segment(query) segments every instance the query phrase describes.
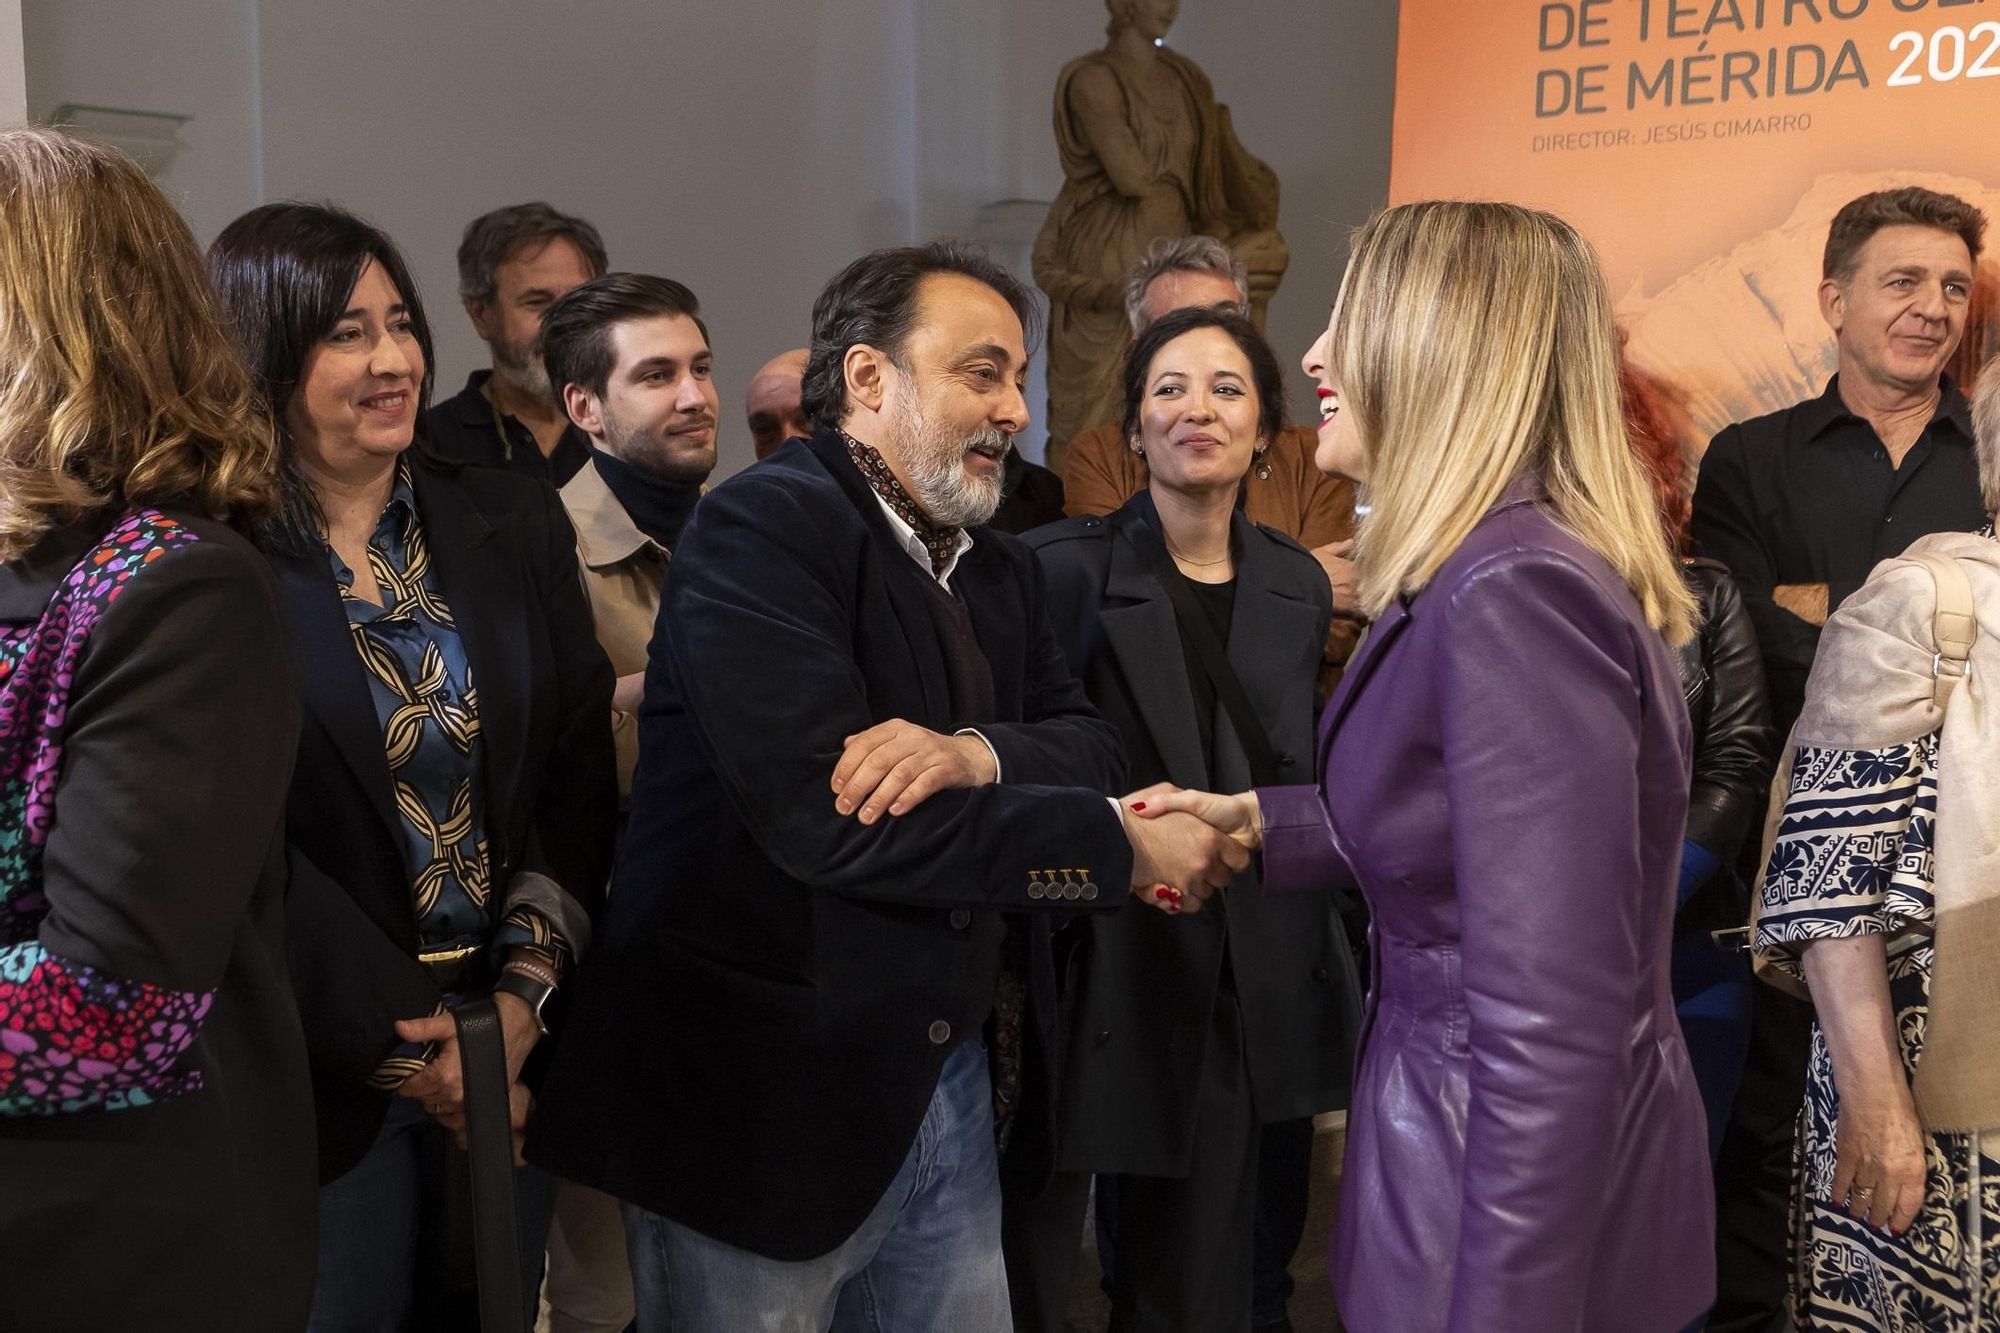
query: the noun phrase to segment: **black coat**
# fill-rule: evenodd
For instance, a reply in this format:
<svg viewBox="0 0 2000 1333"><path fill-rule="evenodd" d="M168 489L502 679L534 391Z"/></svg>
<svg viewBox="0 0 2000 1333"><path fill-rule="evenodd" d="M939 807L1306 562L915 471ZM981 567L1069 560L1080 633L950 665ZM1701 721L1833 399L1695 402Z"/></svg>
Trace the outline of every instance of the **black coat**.
<svg viewBox="0 0 2000 1333"><path fill-rule="evenodd" d="M1684 905L1676 919L1677 934L1747 925L1751 884L1761 852L1759 841L1781 738L1774 725L1766 686L1764 662L1751 613L1726 567L1712 560L1696 558L1683 561L1683 577L1700 601L1699 632L1677 651L1677 664L1689 709L1694 740L1693 777L1686 836L1716 855L1721 862L1714 876Z"/></svg>
<svg viewBox="0 0 2000 1333"><path fill-rule="evenodd" d="M829 780L847 736L892 718L953 730L946 668L924 579L835 433L790 443L703 497L675 552L651 649L629 823L607 916L528 1139L530 1160L738 1247L788 1261L822 1256L851 1236L906 1159L948 1053L988 1017L1005 919L1022 912L1032 1020L1048 1021L1053 1000L1046 920L1069 908L1119 906L1128 896L1130 849L1104 793L1123 790L1124 754L1068 669L1041 609L1041 574L1016 540L979 528L953 575L992 673L998 722L979 727L999 756L1003 783L941 793L904 815L869 827L836 812ZM1047 1071L1032 1058L1008 1160L1046 1148L1046 1099L1033 1096ZM1046 878L1062 872L1094 900L1044 898Z"/></svg>
<svg viewBox="0 0 2000 1333"><path fill-rule="evenodd" d="M282 792L291 769L299 714L298 685L269 571L249 542L220 525L186 512L169 513L198 539L140 569L98 620L73 678L61 727L62 765L41 872L50 907L36 934L50 954L118 979L213 996L195 1041L175 1070L199 1073L203 1086L140 1107L0 1118L0 1328L266 1331L303 1326L310 1297L317 1234L310 1096L304 1042L284 963ZM33 624L73 565L100 539L109 522L61 529L0 571L0 621Z"/></svg>
<svg viewBox="0 0 2000 1333"><path fill-rule="evenodd" d="M1043 525L1059 521L1064 517L1064 488L1060 477L1049 469L1026 460L1017 449L1012 449L1005 458L1002 502L989 522L990 526L1000 531L1018 535Z"/></svg>
<svg viewBox="0 0 2000 1333"><path fill-rule="evenodd" d="M1331 893L1268 896L1247 870L1197 914L1180 917L1137 911L1075 922L1057 941L1065 981L1058 1162L1066 1170L1168 1176L1187 1174L1202 1063L1226 955L1238 995L1252 1096L1259 1120L1270 1124L1346 1105L1360 1009L1353 963ZM1067 658L1096 706L1126 740L1134 789L1163 780L1206 790L1241 791L1254 785L1249 761L1218 699L1213 773L1205 767L1196 709L1174 609L1150 562L1125 534L1160 522L1150 494L1142 491L1109 517L1083 516L1041 529L1027 538L1045 572L1050 613ZM1318 563L1291 539L1237 514L1231 520L1238 576L1226 653L1289 776L1306 774L1313 754L1315 677L1331 614L1331 591Z"/></svg>
<svg viewBox="0 0 2000 1333"><path fill-rule="evenodd" d="M612 670L596 640L576 561L574 532L553 489L495 469L451 467L412 455L412 482L438 586L456 622L478 691L490 877L497 901L515 872L542 872L593 913L607 881L618 802L611 737ZM305 719L287 817L292 873L288 951L312 1060L318 1113L322 1180L334 1179L356 1165L378 1132L389 1098L365 1083L396 1043L393 1021L431 1014L440 997L416 955L420 940L381 730L327 557L317 551L272 558L302 673Z"/></svg>

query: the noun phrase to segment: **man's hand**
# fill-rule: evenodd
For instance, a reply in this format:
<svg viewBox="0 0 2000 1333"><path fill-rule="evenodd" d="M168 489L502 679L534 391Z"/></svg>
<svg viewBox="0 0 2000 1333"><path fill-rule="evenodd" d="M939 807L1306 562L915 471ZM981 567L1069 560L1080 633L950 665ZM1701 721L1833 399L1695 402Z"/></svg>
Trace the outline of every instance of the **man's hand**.
<svg viewBox="0 0 2000 1333"><path fill-rule="evenodd" d="M1358 585L1358 569L1350 557L1354 544L1352 539L1328 543L1311 549L1311 553L1321 566L1328 577L1332 593L1332 610L1339 615L1355 616L1359 614Z"/></svg>
<svg viewBox="0 0 2000 1333"><path fill-rule="evenodd" d="M1245 848L1188 813L1170 812L1143 819L1146 792L1120 801L1121 820L1134 852L1131 888L1143 901L1170 912L1192 912L1250 862L1250 852Z"/></svg>
<svg viewBox="0 0 2000 1333"><path fill-rule="evenodd" d="M977 787L997 780L995 761L986 743L976 735L946 736L896 718L846 738L844 752L830 779L838 812L857 815L863 825L872 825L884 815L903 815L939 791Z"/></svg>
<svg viewBox="0 0 2000 1333"><path fill-rule="evenodd" d="M1824 626L1829 614L1829 588L1825 583L1799 585L1779 585L1773 588L1772 597L1778 606L1814 626Z"/></svg>

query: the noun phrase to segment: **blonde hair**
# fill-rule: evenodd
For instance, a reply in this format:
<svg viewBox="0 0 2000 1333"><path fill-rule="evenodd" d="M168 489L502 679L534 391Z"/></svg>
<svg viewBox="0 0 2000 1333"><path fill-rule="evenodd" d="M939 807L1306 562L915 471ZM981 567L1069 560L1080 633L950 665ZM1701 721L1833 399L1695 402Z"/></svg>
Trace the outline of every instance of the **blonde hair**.
<svg viewBox="0 0 2000 1333"><path fill-rule="evenodd" d="M1595 254L1573 227L1550 214L1501 203L1432 201L1398 206L1377 215L1357 233L1338 301L1331 355L1360 444L1370 456L1370 512L1356 535L1362 609L1371 616L1426 585L1513 481L1527 474L1541 478L1556 521L1610 564L1631 590L1648 622L1674 645L1692 636L1695 604L1664 538L1648 483L1628 441L1621 412L1617 339L1609 297Z"/></svg>
<svg viewBox="0 0 2000 1333"><path fill-rule="evenodd" d="M123 153L51 129L0 130L0 561L17 559L50 530L120 506L180 503L219 520L246 525L274 507L276 450L273 429L223 328L199 250L179 214L137 165Z"/></svg>
<svg viewBox="0 0 2000 1333"><path fill-rule="evenodd" d="M1989 516L2000 515L2000 354L1987 361L1977 377L1971 404L1975 446L1983 505Z"/></svg>

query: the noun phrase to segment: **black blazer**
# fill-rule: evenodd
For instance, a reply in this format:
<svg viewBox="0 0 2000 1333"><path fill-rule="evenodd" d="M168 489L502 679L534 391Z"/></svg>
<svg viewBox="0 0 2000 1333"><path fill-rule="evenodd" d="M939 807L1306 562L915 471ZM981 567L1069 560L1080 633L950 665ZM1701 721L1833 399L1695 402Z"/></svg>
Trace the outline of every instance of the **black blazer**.
<svg viewBox="0 0 2000 1333"><path fill-rule="evenodd" d="M1699 632L1675 654L1694 735L1693 776L1686 836L1715 855L1720 863L1714 875L1680 910L1676 918L1677 935L1743 926L1749 919L1750 887L1763 849L1758 845L1781 740L1774 724L1755 625L1741 593L1726 567L1712 560L1693 558L1683 561L1683 577L1700 601Z"/></svg>
<svg viewBox="0 0 2000 1333"><path fill-rule="evenodd" d="M553 489L501 470L451 466L412 454L412 482L438 584L457 624L478 690L491 876L497 902L515 872L543 872L593 913L606 883L618 804L610 728L613 673L596 640L576 561L574 533ZM365 1083L396 1043L393 1021L431 1014L440 998L416 956L419 940L408 874L400 854L392 786L382 734L327 558L319 552L273 556L286 616L301 665L305 718L287 817L292 871L288 951L313 1063L323 1181L355 1166L378 1132L389 1099Z"/></svg>
<svg viewBox="0 0 2000 1333"><path fill-rule="evenodd" d="M1182 917L1136 911L1078 921L1057 941L1064 987L1058 1162L1066 1170L1179 1177L1189 1170L1193 1122L1208 1032L1226 955L1238 997L1251 1090L1260 1121L1270 1124L1346 1105L1361 1001L1333 894L1265 895L1253 872L1244 872L1199 914ZM1219 699L1212 772L1207 770L1176 613L1151 564L1128 535L1160 523L1151 495L1142 490L1110 517L1081 516L1038 530L1025 539L1044 569L1050 615L1069 662L1097 707L1125 738L1135 789L1163 780L1202 790L1241 791L1255 785L1247 756ZM1318 563L1291 539L1238 514L1231 521L1238 576L1226 652L1288 775L1307 774L1313 752L1316 674L1331 615L1330 587Z"/></svg>
<svg viewBox="0 0 2000 1333"><path fill-rule="evenodd" d="M953 575L993 674L998 722L980 728L998 754L1004 783L941 793L905 815L868 827L835 811L829 779L847 736L893 717L952 731L947 675L924 579L834 432L788 444L703 497L674 554L651 651L629 825L597 950L582 970L572 1021L529 1130L529 1159L738 1247L788 1261L822 1256L849 1237L878 1201L910 1149L947 1055L989 1016L1005 913L1116 906L1127 898L1131 852L1105 793L1122 789L1125 762L1115 734L1091 709L1042 616L1040 573L1015 540L980 528ZM1045 931L1023 931L1034 1018L1047 1019L1053 988ZM1091 901L1043 896L1049 878L1093 885ZM1009 1157L1034 1133L1024 1106Z"/></svg>
<svg viewBox="0 0 2000 1333"><path fill-rule="evenodd" d="M61 771L42 868L50 908L37 933L48 952L117 978L214 995L193 1045L175 1068L200 1074L203 1086L144 1106L0 1120L0 1327L24 1329L264 1330L303 1327L311 1294L317 1230L309 1084L303 1038L284 963L282 803L299 719L298 684L270 574L259 554L235 532L190 512L168 511L197 541L166 552L133 576L95 626L68 693ZM0 567L0 621L34 623L65 576L110 527L103 521L52 532L28 556Z"/></svg>

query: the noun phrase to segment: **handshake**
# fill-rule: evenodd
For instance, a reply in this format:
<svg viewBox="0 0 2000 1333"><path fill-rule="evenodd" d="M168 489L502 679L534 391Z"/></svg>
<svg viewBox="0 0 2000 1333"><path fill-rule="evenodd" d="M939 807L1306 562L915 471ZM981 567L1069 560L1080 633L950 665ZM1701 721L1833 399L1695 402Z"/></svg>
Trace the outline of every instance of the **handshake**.
<svg viewBox="0 0 2000 1333"><path fill-rule="evenodd" d="M1128 795L1116 802L1123 827L1134 854L1131 889L1141 900L1170 913L1193 912L1244 867L1261 844L1261 821L1255 793L1228 795L1187 790L1163 783ZM837 812L867 825L906 813L940 790L971 788L997 780L993 751L976 734L942 735L898 718L848 737L830 781Z"/></svg>
<svg viewBox="0 0 2000 1333"><path fill-rule="evenodd" d="M1221 795L1160 784L1121 798L1118 810L1134 855L1130 890L1140 899L1171 914L1193 912L1249 864L1250 856L1261 844L1261 824L1256 794Z"/></svg>

